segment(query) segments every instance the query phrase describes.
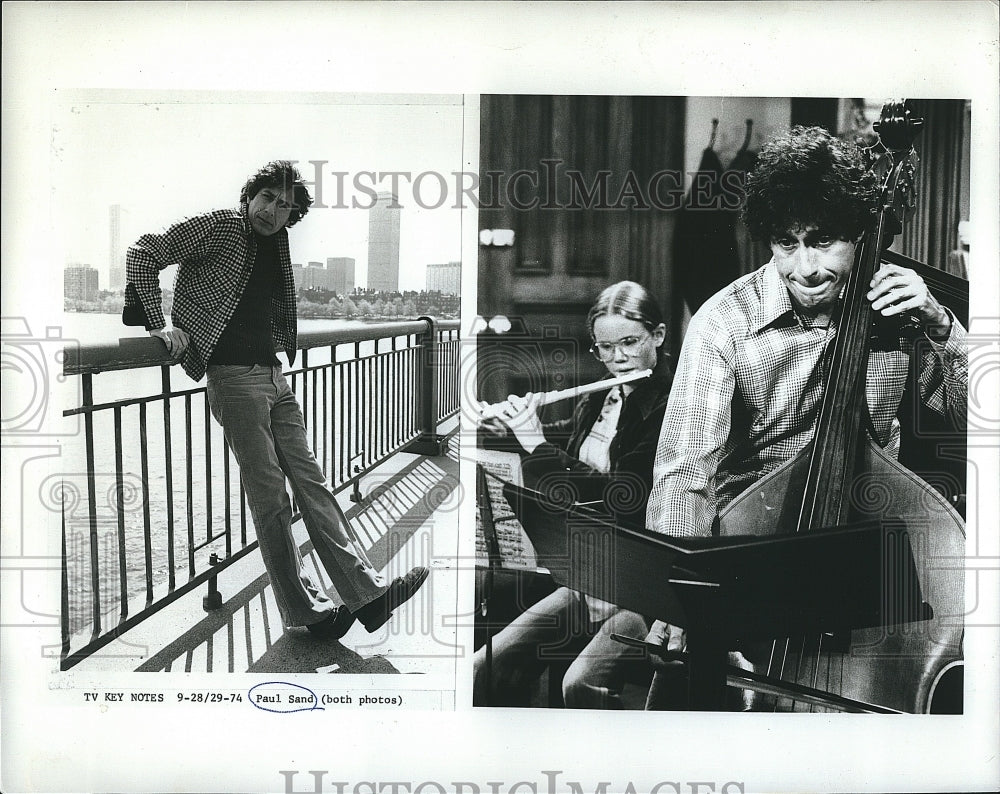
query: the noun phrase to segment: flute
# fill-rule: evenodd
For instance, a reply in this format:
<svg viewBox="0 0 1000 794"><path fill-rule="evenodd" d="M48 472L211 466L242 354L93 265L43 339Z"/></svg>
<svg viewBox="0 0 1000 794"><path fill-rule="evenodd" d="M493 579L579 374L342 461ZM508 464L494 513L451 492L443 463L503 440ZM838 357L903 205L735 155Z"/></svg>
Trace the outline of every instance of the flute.
<svg viewBox="0 0 1000 794"><path fill-rule="evenodd" d="M652 375L652 368L633 372L614 378L600 380L592 383L560 390L549 391L539 394L539 405L546 405L566 399L576 398L594 392L610 389L620 385L647 378ZM504 403L491 404L483 401L480 405L480 420L500 417L499 409Z"/></svg>

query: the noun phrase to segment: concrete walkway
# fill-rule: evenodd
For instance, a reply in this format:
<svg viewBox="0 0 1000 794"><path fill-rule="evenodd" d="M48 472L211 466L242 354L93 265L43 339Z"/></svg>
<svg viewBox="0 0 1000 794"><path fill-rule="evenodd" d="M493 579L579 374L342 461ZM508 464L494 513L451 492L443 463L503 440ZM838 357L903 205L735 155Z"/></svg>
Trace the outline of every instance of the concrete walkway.
<svg viewBox="0 0 1000 794"><path fill-rule="evenodd" d="M432 458L399 453L362 481L363 502L354 505L344 491L338 498L373 565L390 579L419 564L431 568L431 576L412 601L397 611L389 623L371 635L357 622L341 641L316 639L305 629L283 629L259 552L252 553L223 571L217 579L224 605L208 613L202 607L203 587L168 606L73 668L79 673L117 671L205 673L322 673L421 674L441 677L441 681L455 681L457 650L455 616L463 611L456 585L458 547L458 437L453 436L446 456ZM332 599L340 602L314 552L300 521L293 528L311 574L326 586Z"/></svg>

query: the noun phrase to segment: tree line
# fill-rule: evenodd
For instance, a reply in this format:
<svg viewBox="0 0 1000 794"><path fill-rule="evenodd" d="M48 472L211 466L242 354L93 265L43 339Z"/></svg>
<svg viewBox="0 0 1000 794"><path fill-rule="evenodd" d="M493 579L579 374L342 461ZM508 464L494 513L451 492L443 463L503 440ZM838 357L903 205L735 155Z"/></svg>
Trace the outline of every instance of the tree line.
<svg viewBox="0 0 1000 794"><path fill-rule="evenodd" d="M297 301L297 315L303 318L409 318L427 315L446 318L459 316L460 297L433 291L384 293L366 290L357 290L350 295L343 296L331 291L320 289L299 290ZM124 305L124 294L120 291L101 290L95 300L89 301L64 298L64 311L71 312L121 313ZM173 296L172 290L162 290L163 313L168 316L172 308Z"/></svg>

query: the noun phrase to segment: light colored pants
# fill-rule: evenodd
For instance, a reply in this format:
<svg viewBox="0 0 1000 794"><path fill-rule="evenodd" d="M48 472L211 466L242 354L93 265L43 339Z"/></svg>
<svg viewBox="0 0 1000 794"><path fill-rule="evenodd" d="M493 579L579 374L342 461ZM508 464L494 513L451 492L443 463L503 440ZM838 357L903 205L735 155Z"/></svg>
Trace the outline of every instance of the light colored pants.
<svg viewBox="0 0 1000 794"><path fill-rule="evenodd" d="M236 458L254 522L261 554L284 625L301 626L321 621L336 606L309 576L291 532L292 509L285 482L287 476L314 549L345 605L354 612L386 591L385 579L356 550L335 509L334 497L308 444L301 411L280 367L237 365L209 365L207 392L212 413L223 428L226 439Z"/></svg>
<svg viewBox="0 0 1000 794"><path fill-rule="evenodd" d="M483 702L488 685L492 705L521 706L528 705L531 686L551 663L572 658L562 684L564 702L567 708L623 709L621 694L633 668L640 676L649 666L641 651L610 639L612 633L644 640L650 627L642 616L626 610L617 610L602 622L591 622L583 595L564 586L529 608L494 637L492 668L487 682L485 647L478 649L474 661L474 688L478 702Z"/></svg>

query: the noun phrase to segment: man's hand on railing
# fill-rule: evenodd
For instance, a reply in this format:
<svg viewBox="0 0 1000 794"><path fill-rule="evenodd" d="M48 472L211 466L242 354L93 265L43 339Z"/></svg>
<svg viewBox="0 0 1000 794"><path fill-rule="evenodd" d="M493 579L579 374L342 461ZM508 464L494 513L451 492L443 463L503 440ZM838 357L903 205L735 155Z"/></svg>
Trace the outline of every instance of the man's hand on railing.
<svg viewBox="0 0 1000 794"><path fill-rule="evenodd" d="M174 360L179 360L189 344L189 337L183 330L176 328L164 328L162 329L153 329L149 331L150 336L161 339L166 346L169 353Z"/></svg>

